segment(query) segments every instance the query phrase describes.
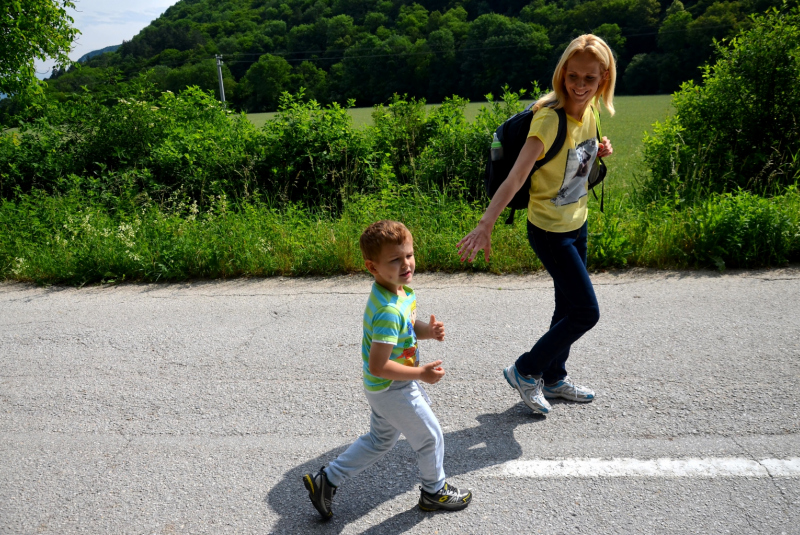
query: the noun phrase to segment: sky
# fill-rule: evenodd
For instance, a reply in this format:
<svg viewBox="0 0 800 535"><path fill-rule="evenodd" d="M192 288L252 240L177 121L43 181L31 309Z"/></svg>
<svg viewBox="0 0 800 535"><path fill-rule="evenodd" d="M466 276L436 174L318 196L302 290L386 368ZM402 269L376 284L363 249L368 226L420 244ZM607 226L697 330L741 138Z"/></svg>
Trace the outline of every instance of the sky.
<svg viewBox="0 0 800 535"><path fill-rule="evenodd" d="M68 10L74 21L74 25L81 33L73 44L73 49L69 56L72 60L77 60L86 53L113 45L119 45L125 40L129 40L178 0L73 0L77 8ZM49 77L54 61L36 61L36 67L39 78Z"/></svg>

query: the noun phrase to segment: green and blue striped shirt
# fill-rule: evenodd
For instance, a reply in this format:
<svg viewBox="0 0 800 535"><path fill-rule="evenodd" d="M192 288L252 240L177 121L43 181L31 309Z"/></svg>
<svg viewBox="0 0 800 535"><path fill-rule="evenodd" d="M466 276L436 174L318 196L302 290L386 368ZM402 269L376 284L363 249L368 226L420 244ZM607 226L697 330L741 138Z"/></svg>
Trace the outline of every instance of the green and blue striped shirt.
<svg viewBox="0 0 800 535"><path fill-rule="evenodd" d="M410 287L404 287L406 296L394 294L375 282L372 287L363 318L362 356L363 364L363 381L366 390L371 393L385 391L393 381L372 375L369 371L369 353L373 342L394 344L390 359L406 366L418 366L417 338L413 328L416 318L416 295Z"/></svg>

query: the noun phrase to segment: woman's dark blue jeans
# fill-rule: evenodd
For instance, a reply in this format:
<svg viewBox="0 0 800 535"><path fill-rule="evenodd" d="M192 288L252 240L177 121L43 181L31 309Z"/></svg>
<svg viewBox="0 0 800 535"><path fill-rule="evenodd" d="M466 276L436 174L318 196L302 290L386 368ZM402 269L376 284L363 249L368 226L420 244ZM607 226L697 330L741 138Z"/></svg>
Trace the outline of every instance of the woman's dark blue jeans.
<svg viewBox="0 0 800 535"><path fill-rule="evenodd" d="M558 233L545 231L528 222L527 230L529 242L540 260L553 279L555 288L555 309L549 330L536 343L531 350L521 355L515 363L519 373L528 376L541 376L546 384L552 384L567 376L565 365L572 344L593 327L599 321L599 309L595 293L587 271L587 224L572 232Z"/></svg>

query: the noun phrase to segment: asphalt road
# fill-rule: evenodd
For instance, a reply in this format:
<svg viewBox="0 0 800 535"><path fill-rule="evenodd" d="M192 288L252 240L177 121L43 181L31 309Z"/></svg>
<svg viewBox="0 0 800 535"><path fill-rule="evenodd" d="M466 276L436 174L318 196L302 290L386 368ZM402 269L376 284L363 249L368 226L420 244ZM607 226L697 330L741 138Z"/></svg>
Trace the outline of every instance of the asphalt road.
<svg viewBox="0 0 800 535"><path fill-rule="evenodd" d="M446 324L446 342L422 341L422 360L444 359L446 377L428 390L444 430L448 481L474 489L473 505L459 513L421 513L416 506L419 493L414 453L404 440L379 463L341 487L334 500L334 520L323 524L309 503L300 478L330 461L368 428L368 409L360 382L361 317L371 281L361 276L320 279L277 279L82 288L43 288L13 283L0 284L0 533L556 533L781 533L800 534L800 473L634 473L626 469L583 475L566 470L577 462L657 463L666 460L728 459L733 463L800 462L800 266L777 270L729 273L632 271L594 275L601 311L600 324L574 346L569 368L574 380L594 387L598 398L591 404L556 403L548 418L533 416L500 373L545 330L552 310L552 286L547 276L416 275L420 318L433 313Z"/></svg>

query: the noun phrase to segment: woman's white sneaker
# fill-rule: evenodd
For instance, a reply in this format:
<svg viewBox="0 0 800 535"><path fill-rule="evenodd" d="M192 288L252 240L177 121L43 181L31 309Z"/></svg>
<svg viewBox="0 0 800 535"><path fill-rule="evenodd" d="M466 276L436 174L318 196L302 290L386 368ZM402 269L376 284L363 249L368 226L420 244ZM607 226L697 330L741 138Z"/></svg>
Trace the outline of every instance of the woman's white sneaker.
<svg viewBox="0 0 800 535"><path fill-rule="evenodd" d="M543 394L543 380L540 378L530 378L523 376L517 372L515 365L511 365L503 370L504 376L508 383L519 392L522 399L525 404L534 411L541 414L549 414L551 407Z"/></svg>
<svg viewBox="0 0 800 535"><path fill-rule="evenodd" d="M544 397L549 398L561 398L578 402L589 402L593 400L595 396L594 391L587 387L574 384L568 375L567 377L551 385L544 385L543 390Z"/></svg>

